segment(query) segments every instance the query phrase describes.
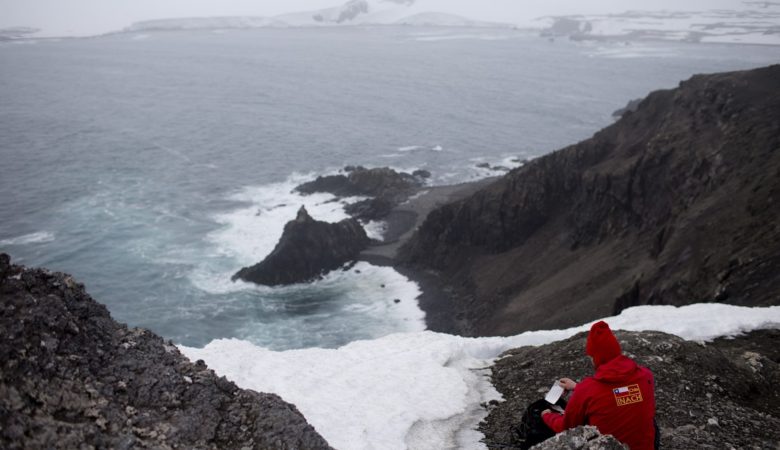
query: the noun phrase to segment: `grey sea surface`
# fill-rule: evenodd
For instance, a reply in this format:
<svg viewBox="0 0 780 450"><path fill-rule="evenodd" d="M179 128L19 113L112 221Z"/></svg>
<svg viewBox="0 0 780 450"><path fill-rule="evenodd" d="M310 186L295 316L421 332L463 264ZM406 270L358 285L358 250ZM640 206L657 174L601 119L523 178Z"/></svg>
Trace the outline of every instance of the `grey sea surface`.
<svg viewBox="0 0 780 450"><path fill-rule="evenodd" d="M369 339L398 331L422 329L421 313L413 305L418 288L390 269L366 267L360 272L341 272L314 284L275 289L230 283L229 276L243 265L257 262L273 248L285 223L303 203L319 219L336 220L344 216L340 205L324 195L306 199L289 192L297 183L350 164L430 170L433 184L449 184L489 176L491 171L474 167L480 162L506 166L582 140L613 121L611 112L655 89L670 88L694 74L752 68L780 61L778 47L671 43L597 44L544 39L516 31L397 27L342 28L126 33L95 38L0 43L0 251L10 253L16 262L71 273L122 322L151 329L179 343L198 347L220 337L245 339L273 349L339 346L357 339Z"/></svg>

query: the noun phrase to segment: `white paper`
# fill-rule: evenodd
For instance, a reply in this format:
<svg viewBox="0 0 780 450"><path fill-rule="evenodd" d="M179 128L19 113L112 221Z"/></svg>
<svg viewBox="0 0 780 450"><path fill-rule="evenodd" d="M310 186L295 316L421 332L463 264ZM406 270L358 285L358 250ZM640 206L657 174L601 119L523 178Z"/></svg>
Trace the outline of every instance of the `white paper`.
<svg viewBox="0 0 780 450"><path fill-rule="evenodd" d="M545 398L546 401L554 405L560 398L564 391L563 387L562 387L557 380L546 395Z"/></svg>

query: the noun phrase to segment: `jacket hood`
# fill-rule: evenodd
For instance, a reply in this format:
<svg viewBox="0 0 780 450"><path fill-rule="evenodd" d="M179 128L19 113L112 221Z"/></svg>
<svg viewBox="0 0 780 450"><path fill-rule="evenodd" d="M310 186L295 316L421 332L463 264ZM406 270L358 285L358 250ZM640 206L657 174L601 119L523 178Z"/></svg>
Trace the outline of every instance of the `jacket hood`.
<svg viewBox="0 0 780 450"><path fill-rule="evenodd" d="M637 371L640 370L638 364L631 359L623 355L620 355L609 361L600 365L596 370L594 377L596 380L607 383L618 383L632 378Z"/></svg>
<svg viewBox="0 0 780 450"><path fill-rule="evenodd" d="M613 359L621 354L621 347L607 323L602 320L593 324L588 335L586 346L586 354L592 357L596 368Z"/></svg>

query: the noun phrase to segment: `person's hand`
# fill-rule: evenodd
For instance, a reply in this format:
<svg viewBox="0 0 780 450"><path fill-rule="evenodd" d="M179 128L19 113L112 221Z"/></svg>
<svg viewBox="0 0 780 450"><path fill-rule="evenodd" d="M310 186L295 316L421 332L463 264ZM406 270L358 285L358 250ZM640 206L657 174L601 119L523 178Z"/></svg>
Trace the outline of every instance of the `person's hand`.
<svg viewBox="0 0 780 450"><path fill-rule="evenodd" d="M559 381L560 386L564 388L567 391L571 391L575 389L577 383L572 380L573 379L567 378L561 378Z"/></svg>
<svg viewBox="0 0 780 450"><path fill-rule="evenodd" d="M546 414L552 413L552 410L548 409L546 409L542 411L541 415L542 417Z"/></svg>

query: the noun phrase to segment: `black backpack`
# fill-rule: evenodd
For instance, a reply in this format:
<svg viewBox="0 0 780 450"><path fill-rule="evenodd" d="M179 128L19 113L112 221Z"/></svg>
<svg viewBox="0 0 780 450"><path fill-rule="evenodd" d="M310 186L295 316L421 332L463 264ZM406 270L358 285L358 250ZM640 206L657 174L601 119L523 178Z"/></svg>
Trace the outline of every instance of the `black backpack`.
<svg viewBox="0 0 780 450"><path fill-rule="evenodd" d="M527 450L531 447L544 441L554 436L555 432L550 429L544 422L541 416L542 411L546 409L551 409L552 405L544 399L540 399L530 404L526 409L519 424L513 428L514 439L519 443L516 447L505 445L502 447L513 448L518 448L522 450ZM655 450L660 450L660 430L656 419L654 417L654 423L655 435L654 446ZM565 411L566 402L562 397L555 404Z"/></svg>
<svg viewBox="0 0 780 450"><path fill-rule="evenodd" d="M526 409L519 424L513 429L515 439L518 443L518 448L525 450L554 436L555 434L544 422L541 416L542 411L546 409L551 409L553 405L542 398L530 404ZM566 403L562 398L555 404L565 410Z"/></svg>

